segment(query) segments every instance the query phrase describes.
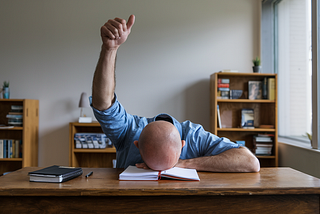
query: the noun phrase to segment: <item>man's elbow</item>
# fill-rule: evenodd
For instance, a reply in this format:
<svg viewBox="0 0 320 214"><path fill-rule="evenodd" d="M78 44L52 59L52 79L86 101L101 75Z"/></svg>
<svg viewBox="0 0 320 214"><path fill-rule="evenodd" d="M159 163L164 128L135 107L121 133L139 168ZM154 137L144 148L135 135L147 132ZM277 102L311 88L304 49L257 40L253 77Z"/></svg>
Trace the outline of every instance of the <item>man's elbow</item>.
<svg viewBox="0 0 320 214"><path fill-rule="evenodd" d="M260 170L260 163L257 157L254 156L250 158L248 169L249 172L259 172Z"/></svg>

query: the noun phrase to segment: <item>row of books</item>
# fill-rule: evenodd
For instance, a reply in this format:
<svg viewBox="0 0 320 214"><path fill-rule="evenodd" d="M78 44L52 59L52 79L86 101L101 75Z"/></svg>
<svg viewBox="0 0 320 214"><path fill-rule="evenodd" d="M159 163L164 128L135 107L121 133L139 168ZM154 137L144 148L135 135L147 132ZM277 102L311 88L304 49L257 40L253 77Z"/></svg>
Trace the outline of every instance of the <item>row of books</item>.
<svg viewBox="0 0 320 214"><path fill-rule="evenodd" d="M252 100L261 99L275 100L275 78L269 78L265 77L263 80L264 81L248 81L248 98Z"/></svg>
<svg viewBox="0 0 320 214"><path fill-rule="evenodd" d="M218 99L238 99L242 96L243 92L242 90L231 90L230 87L230 79L219 78L218 81L218 89L217 87L218 93Z"/></svg>
<svg viewBox="0 0 320 214"><path fill-rule="evenodd" d="M270 155L272 154L272 150L274 142L273 139L274 139L274 135L272 134L259 134L254 136L253 137L253 148L255 152L256 155Z"/></svg>
<svg viewBox="0 0 320 214"><path fill-rule="evenodd" d="M75 148L78 149L82 149L80 148L87 149L103 149L108 147L112 147L113 145L109 138L103 133L75 133L74 138L75 144Z"/></svg>
<svg viewBox="0 0 320 214"><path fill-rule="evenodd" d="M10 112L6 115L6 118L8 118L8 125L11 126L15 126L19 127L23 126L23 106L17 105L12 105L11 108Z"/></svg>
<svg viewBox="0 0 320 214"><path fill-rule="evenodd" d="M274 142L274 135L272 134L259 134L253 136L253 145L252 152L256 155L263 155L268 156L272 155L272 150ZM236 141L236 143L244 147L246 147L246 142L242 140L238 140L240 141Z"/></svg>
<svg viewBox="0 0 320 214"><path fill-rule="evenodd" d="M0 158L22 158L22 140L6 139L0 139Z"/></svg>
<svg viewBox="0 0 320 214"><path fill-rule="evenodd" d="M248 81L248 99L254 100L259 99L264 99L275 100L275 78L269 78L265 77L262 81ZM230 79L224 79L220 78L216 81L218 81L217 88L217 98L220 99L238 99L242 97L243 95L243 90L237 89L230 89Z"/></svg>
<svg viewBox="0 0 320 214"><path fill-rule="evenodd" d="M230 79L219 78L218 81L217 91L218 95L218 99L239 99L242 95L243 91L241 90L230 90Z"/></svg>

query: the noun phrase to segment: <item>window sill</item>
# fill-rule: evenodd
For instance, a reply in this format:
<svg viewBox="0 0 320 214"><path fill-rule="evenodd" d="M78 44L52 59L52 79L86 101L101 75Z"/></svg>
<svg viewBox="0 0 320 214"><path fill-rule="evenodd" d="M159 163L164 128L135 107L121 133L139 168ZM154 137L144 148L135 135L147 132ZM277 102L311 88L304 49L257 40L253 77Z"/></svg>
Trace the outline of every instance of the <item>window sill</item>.
<svg viewBox="0 0 320 214"><path fill-rule="evenodd" d="M315 152L320 153L320 150L318 149L314 149L312 148L310 143L307 143L303 141L295 140L283 137L278 137L278 143L280 144L284 144L292 146L303 149Z"/></svg>

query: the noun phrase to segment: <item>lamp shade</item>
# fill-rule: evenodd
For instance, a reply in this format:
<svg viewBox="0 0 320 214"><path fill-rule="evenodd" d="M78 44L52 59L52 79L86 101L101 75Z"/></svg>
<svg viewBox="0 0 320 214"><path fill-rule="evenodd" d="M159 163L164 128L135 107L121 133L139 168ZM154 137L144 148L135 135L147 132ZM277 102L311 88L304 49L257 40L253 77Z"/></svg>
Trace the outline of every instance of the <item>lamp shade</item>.
<svg viewBox="0 0 320 214"><path fill-rule="evenodd" d="M90 107L88 98L86 93L84 91L81 95L79 103L79 108L83 108Z"/></svg>

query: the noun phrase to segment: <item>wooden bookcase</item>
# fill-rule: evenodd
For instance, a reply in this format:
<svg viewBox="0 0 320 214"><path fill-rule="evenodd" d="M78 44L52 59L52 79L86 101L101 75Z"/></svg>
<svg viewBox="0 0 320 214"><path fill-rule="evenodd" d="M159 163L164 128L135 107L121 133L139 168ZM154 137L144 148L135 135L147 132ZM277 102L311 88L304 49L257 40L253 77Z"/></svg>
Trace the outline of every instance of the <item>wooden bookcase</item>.
<svg viewBox="0 0 320 214"><path fill-rule="evenodd" d="M116 158L116 151L114 147L110 148L100 149L75 149L74 134L77 133L103 133L100 124L97 122L90 123L86 123L70 122L69 125L69 165L73 167L87 167L96 168L103 167L112 168L113 166L112 160Z"/></svg>
<svg viewBox="0 0 320 214"><path fill-rule="evenodd" d="M225 137L234 142L238 140L242 140L246 142L246 147L253 149L253 136L262 133L274 134L274 143L271 156L257 156L262 167L274 166L278 166L278 127L277 104L277 74L247 73L226 73L220 72L212 74L210 78L211 104L210 114L211 132L220 137ZM275 100L259 99L261 100L248 100L248 81L263 81L264 77L271 78L275 78ZM240 99L217 99L218 79L229 79L230 81L229 86L230 90L243 90L243 97ZM254 129L246 129L240 128L241 118L241 109L254 109ZM217 105L219 105L220 116L227 115L228 121L230 128L222 128L218 127ZM273 125L275 128L258 128L261 125Z"/></svg>
<svg viewBox="0 0 320 214"><path fill-rule="evenodd" d="M39 100L23 99L0 99L0 124L4 125L8 125L8 120L6 116L11 110L11 106L14 105L23 106L23 126L21 127L7 128L1 127L0 132L0 139L5 139L22 140L22 158L0 158L0 176L5 172L9 172L25 167L38 166L38 137L39 115Z"/></svg>

